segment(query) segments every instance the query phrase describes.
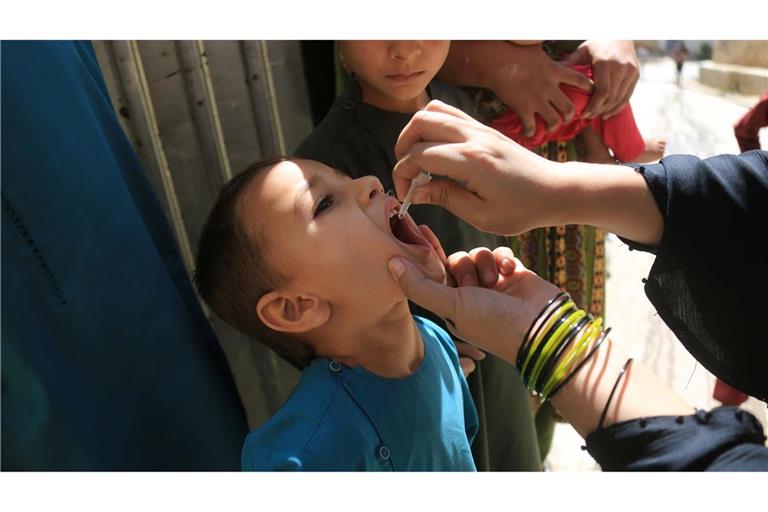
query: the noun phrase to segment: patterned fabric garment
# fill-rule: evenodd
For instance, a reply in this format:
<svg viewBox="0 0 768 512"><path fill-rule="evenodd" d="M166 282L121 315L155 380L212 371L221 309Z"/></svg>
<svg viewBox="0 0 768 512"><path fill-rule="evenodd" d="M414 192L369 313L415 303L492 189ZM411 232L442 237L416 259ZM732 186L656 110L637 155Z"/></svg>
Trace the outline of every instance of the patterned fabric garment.
<svg viewBox="0 0 768 512"><path fill-rule="evenodd" d="M517 237L508 237L509 245L525 266L569 293L578 307L586 310L593 315L603 315L605 302L605 261L604 232L589 226L570 225L532 230ZM551 160L561 162L582 160L583 152L581 136L566 142L551 141L534 150L540 155ZM486 89L472 88L467 91L474 100L479 119L486 124L508 109L492 92ZM581 41L545 41L543 48L554 60L561 60L577 48Z"/></svg>
<svg viewBox="0 0 768 512"><path fill-rule="evenodd" d="M593 315L603 315L605 302L605 287L604 232L591 226L570 225L536 229L515 237L507 237L510 246L525 266L570 294L578 307L586 310ZM577 161L582 159L583 152L581 136L566 142L551 141L543 144L534 150L539 155L557 162ZM493 93L485 89L472 88L468 90L475 103L480 120L487 124L495 117L507 110Z"/></svg>
<svg viewBox="0 0 768 512"><path fill-rule="evenodd" d="M589 226L568 225L533 230L516 237L509 237L510 245L524 265L570 294L576 304L581 308L596 316L604 315L605 297L605 234L602 230ZM543 157L560 162L579 160L581 142L577 139L566 143L551 142L543 145L536 151Z"/></svg>

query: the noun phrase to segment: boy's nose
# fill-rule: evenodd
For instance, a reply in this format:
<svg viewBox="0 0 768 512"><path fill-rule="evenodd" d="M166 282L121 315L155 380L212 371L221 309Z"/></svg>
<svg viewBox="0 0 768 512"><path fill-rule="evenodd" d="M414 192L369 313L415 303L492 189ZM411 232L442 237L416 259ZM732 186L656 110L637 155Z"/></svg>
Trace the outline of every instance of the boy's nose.
<svg viewBox="0 0 768 512"><path fill-rule="evenodd" d="M354 180L357 191L358 200L361 205L365 206L369 204L378 193L384 193L383 186L377 177L373 176L365 176Z"/></svg>
<svg viewBox="0 0 768 512"><path fill-rule="evenodd" d="M419 55L421 51L421 41L394 41L390 47L390 55L393 59L405 61L412 59Z"/></svg>

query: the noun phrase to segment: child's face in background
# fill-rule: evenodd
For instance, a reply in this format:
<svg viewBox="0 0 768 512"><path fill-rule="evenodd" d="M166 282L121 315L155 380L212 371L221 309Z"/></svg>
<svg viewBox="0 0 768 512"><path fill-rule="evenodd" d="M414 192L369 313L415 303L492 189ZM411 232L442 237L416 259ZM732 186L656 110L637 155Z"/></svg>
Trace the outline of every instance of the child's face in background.
<svg viewBox="0 0 768 512"><path fill-rule="evenodd" d="M314 294L329 302L336 317L341 321L354 321L361 311L381 317L397 303L405 300L401 290L388 271L387 264L392 256L401 255L416 263L430 278L442 282L445 277L444 267L435 251L408 216L394 230L401 239L395 237L390 226L390 213L400 205L395 198L386 194L377 178L369 176L353 180L347 176L318 162L302 160L298 162L281 162L247 186L242 198L240 216L249 238L253 239L254 229L258 229L278 270L287 280L286 289Z"/></svg>
<svg viewBox="0 0 768 512"><path fill-rule="evenodd" d="M348 71L356 75L361 85L364 101L387 110L395 110L411 101L426 98L426 87L443 65L448 53L450 41L339 41L339 46L344 64Z"/></svg>

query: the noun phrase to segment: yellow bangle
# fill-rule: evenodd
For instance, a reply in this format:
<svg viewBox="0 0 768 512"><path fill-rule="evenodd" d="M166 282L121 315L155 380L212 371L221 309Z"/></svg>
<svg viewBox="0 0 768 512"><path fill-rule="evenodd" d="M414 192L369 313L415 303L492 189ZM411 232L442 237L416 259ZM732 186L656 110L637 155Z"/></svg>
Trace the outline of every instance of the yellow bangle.
<svg viewBox="0 0 768 512"><path fill-rule="evenodd" d="M533 367L528 383L529 389L537 389L536 383L545 364L545 362L549 360L555 347L559 345L565 335L570 329L574 325L586 315L585 310L578 310L570 314L570 315L556 330L549 338L546 344L542 349L540 357L538 357Z"/></svg>
<svg viewBox="0 0 768 512"><path fill-rule="evenodd" d="M583 339L585 335L594 322L594 318L587 314L577 325L577 329L569 339L565 342L569 345L562 348L558 357L553 366L549 370L547 379L544 384L540 389L542 394L545 390L549 388L552 382L557 380L556 377L564 364Z"/></svg>
<svg viewBox="0 0 768 512"><path fill-rule="evenodd" d="M561 319L564 315L566 313L572 309L576 309L575 303L571 300L570 300L559 308L539 331L536 337L533 341L529 349L520 371L520 375L524 375L532 356L537 350L538 346L544 337L555 323Z"/></svg>
<svg viewBox="0 0 768 512"><path fill-rule="evenodd" d="M552 376L546 384L542 394L547 397L548 391L563 379L575 362L586 350L601 332L602 318L598 317L589 324L570 350L563 358L563 360L553 372Z"/></svg>
<svg viewBox="0 0 768 512"><path fill-rule="evenodd" d="M598 317L590 324L571 350L564 356L563 360L553 372L553 375L545 385L541 395L544 397L548 396L550 391L565 377L572 366L586 350L601 334L602 318Z"/></svg>

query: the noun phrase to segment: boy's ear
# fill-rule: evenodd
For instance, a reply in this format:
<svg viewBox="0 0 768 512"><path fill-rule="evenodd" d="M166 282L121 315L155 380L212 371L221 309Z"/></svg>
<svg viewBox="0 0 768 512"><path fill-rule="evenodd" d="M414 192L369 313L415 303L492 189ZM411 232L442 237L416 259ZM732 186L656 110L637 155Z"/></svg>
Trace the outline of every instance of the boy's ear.
<svg viewBox="0 0 768 512"><path fill-rule="evenodd" d="M290 333L303 333L324 325L329 319L331 312L331 306L329 302L311 294L298 294L275 290L269 292L260 298L257 304L257 313L262 322L272 330Z"/></svg>

